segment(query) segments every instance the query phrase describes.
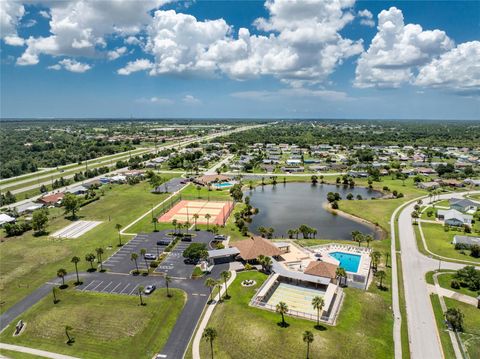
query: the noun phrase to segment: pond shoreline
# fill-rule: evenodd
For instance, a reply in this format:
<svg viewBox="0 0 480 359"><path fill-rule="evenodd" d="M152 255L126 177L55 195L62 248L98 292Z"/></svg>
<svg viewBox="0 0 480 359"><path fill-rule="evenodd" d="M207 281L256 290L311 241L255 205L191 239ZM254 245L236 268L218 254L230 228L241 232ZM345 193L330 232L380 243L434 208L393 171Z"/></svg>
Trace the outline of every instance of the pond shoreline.
<svg viewBox="0 0 480 359"><path fill-rule="evenodd" d="M365 219L343 211L340 209L332 209L327 201L322 204L324 209L334 215L339 215L343 217L366 225L372 229L379 237L374 239L379 240L383 240L387 238L387 233L382 227L378 225L378 226L371 222Z"/></svg>

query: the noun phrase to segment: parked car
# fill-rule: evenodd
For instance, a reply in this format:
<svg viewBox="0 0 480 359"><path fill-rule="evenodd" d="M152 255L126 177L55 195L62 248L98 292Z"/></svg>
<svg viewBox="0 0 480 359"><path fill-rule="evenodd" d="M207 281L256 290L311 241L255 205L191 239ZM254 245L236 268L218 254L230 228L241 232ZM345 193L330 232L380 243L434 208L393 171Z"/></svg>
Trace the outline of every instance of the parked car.
<svg viewBox="0 0 480 359"><path fill-rule="evenodd" d="M157 258L155 254L150 253L146 253L144 256L145 259L151 260L155 260Z"/></svg>
<svg viewBox="0 0 480 359"><path fill-rule="evenodd" d="M184 241L191 242L192 240L192 235L190 234L185 234L183 235L181 240Z"/></svg>
<svg viewBox="0 0 480 359"><path fill-rule="evenodd" d="M195 264L195 266L198 262L199 261L189 258L185 258L184 261L185 264Z"/></svg>
<svg viewBox="0 0 480 359"><path fill-rule="evenodd" d="M156 286L154 285L147 285L149 286L145 287L144 293L148 295L152 293L156 288Z"/></svg>
<svg viewBox="0 0 480 359"><path fill-rule="evenodd" d="M167 246L172 242L172 239L168 238L164 238L164 239L159 240L155 243L158 245Z"/></svg>
<svg viewBox="0 0 480 359"><path fill-rule="evenodd" d="M214 238L215 241L223 241L227 239L225 235L215 235Z"/></svg>

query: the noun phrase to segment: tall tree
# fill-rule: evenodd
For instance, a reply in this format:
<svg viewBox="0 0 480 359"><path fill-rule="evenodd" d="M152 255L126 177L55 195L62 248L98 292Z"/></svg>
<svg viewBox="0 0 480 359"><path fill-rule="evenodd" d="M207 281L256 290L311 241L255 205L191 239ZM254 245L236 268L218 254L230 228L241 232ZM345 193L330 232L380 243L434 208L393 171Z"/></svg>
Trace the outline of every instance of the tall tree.
<svg viewBox="0 0 480 359"><path fill-rule="evenodd" d="M116 229L118 233L119 245L120 246L122 246L121 235L120 231L122 227L122 225L118 223L115 226Z"/></svg>
<svg viewBox="0 0 480 359"><path fill-rule="evenodd" d="M139 286L137 290L137 292L139 296L140 301L140 305L142 306L146 303L143 302L143 296L144 288L143 286Z"/></svg>
<svg viewBox="0 0 480 359"><path fill-rule="evenodd" d="M170 276L166 275L165 277L165 281L167 292L167 297L171 297L171 295L169 291L169 284L170 284L172 280Z"/></svg>
<svg viewBox="0 0 480 359"><path fill-rule="evenodd" d="M65 286L65 276L67 275L67 271L63 268L61 268L57 270L57 277L61 278L62 280L62 287Z"/></svg>
<svg viewBox="0 0 480 359"><path fill-rule="evenodd" d="M214 357L213 345L213 341L217 338L218 335L216 330L215 329L211 327L208 327L204 329L203 336L210 344L211 352L211 358L213 359Z"/></svg>
<svg viewBox="0 0 480 359"><path fill-rule="evenodd" d="M211 217L212 216L208 213L205 214L205 218L207 221L207 232L209 229L209 221Z"/></svg>
<svg viewBox="0 0 480 359"><path fill-rule="evenodd" d="M213 289L216 285L217 284L215 280L213 278L209 277L210 278L207 278L205 282L205 286L209 288L210 292L210 301L214 300L213 299L212 297Z"/></svg>
<svg viewBox="0 0 480 359"><path fill-rule="evenodd" d="M221 273L221 277L223 278L225 285L225 294L226 298L229 298L228 290L227 286L227 282L230 278L231 276L231 272L229 271L224 271Z"/></svg>
<svg viewBox="0 0 480 359"><path fill-rule="evenodd" d="M276 312L280 314L281 314L282 321L281 323L284 328L286 325L285 318L284 320L284 315L288 313L288 306L285 302L281 301L276 305Z"/></svg>
<svg viewBox="0 0 480 359"><path fill-rule="evenodd" d="M93 265L93 263L96 257L95 256L93 253L89 253L85 255L85 260L90 263L91 267L91 270L94 270Z"/></svg>
<svg viewBox="0 0 480 359"><path fill-rule="evenodd" d="M74 329L72 327L67 325L66 327L65 325L65 333L67 337L67 344L73 343L74 339L74 338L70 336L70 332Z"/></svg>
<svg viewBox="0 0 480 359"><path fill-rule="evenodd" d="M104 272L103 271L103 264L102 257L104 253L104 251L102 247L98 247L97 249L96 247L97 258L98 256L98 262L100 265L100 271Z"/></svg>
<svg viewBox="0 0 480 359"><path fill-rule="evenodd" d="M75 195L70 193L67 193L64 197L62 201L62 205L64 206L66 214L71 213L72 220L76 218L76 213L80 207L80 202L79 198Z"/></svg>
<svg viewBox="0 0 480 359"><path fill-rule="evenodd" d="M76 256L74 256L73 258L72 256L71 263L74 263L75 267L76 274L77 280L76 284L80 283L78 271L78 263L80 262L80 258Z"/></svg>
<svg viewBox="0 0 480 359"><path fill-rule="evenodd" d="M306 359L309 359L310 345L314 340L314 337L312 332L310 331L305 331L303 334L303 341L307 344L307 348Z"/></svg>
<svg viewBox="0 0 480 359"><path fill-rule="evenodd" d="M138 257L138 254L136 253L131 253L130 260L133 261L134 261L136 269L136 273L139 273L138 265L137 261Z"/></svg>
<svg viewBox="0 0 480 359"><path fill-rule="evenodd" d="M147 272L148 272L148 268L149 268L147 260L145 257L145 256L147 252L148 251L144 248L143 247L140 251L140 253L144 260Z"/></svg>
<svg viewBox="0 0 480 359"><path fill-rule="evenodd" d="M323 298L319 296L315 296L312 300L312 305L315 310L317 310L317 326L321 325L320 324L319 319L320 321L320 313L323 309L325 303Z"/></svg>
<svg viewBox="0 0 480 359"><path fill-rule="evenodd" d="M48 222L48 211L45 209L41 209L34 211L32 217L32 227L35 232L39 234L45 232Z"/></svg>
<svg viewBox="0 0 480 359"><path fill-rule="evenodd" d="M375 275L380 279L379 288L382 289L383 287L383 281L386 277L386 272L382 270L378 270L380 271L377 271Z"/></svg>
<svg viewBox="0 0 480 359"><path fill-rule="evenodd" d="M193 216L194 219L195 231L197 231L197 221L199 217L198 213L195 213Z"/></svg>

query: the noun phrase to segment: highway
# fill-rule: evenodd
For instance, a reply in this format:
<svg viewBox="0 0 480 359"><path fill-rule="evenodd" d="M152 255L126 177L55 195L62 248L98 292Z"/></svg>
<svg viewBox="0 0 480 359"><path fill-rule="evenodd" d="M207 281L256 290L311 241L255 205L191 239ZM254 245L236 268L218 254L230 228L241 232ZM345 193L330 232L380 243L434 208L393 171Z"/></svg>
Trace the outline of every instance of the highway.
<svg viewBox="0 0 480 359"><path fill-rule="evenodd" d="M161 149L178 148L182 148L190 144L195 142L206 141L219 137L234 133L240 132L251 129L267 126L269 124L261 124L263 125L245 126L241 127L230 130L207 135L203 137L200 137L177 143L174 143L161 147ZM44 185L46 186L52 184L50 179L42 182L38 182L32 185L28 186L22 188L17 190L11 191L14 194L24 192L33 189L38 188ZM70 188L82 183L86 181L90 181L98 179L105 176L105 174L82 181L76 182L64 187L56 189L52 191L45 193L48 194L55 193L64 191ZM15 207L21 204L33 201L46 194L40 194L35 196L34 196L3 207L1 208L10 208ZM123 171L127 169L127 167L113 171L109 173L116 173ZM67 179L74 177L74 173L63 178ZM152 152L157 150L154 148L152 148ZM115 164L111 164L108 166L112 166Z"/></svg>

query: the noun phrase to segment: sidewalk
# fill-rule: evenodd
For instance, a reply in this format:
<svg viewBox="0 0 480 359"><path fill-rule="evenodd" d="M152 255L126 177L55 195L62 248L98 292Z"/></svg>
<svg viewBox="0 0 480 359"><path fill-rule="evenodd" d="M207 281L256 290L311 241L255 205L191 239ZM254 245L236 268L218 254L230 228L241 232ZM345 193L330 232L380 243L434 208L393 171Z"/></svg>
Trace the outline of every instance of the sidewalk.
<svg viewBox="0 0 480 359"><path fill-rule="evenodd" d="M2 349L20 352L30 354L37 356L48 358L59 359L78 359L80 358L59 354L42 350L35 349L21 346L13 345L2 343L0 343L0 349Z"/></svg>
<svg viewBox="0 0 480 359"><path fill-rule="evenodd" d="M216 305L218 301L214 300L209 304L195 334L193 342L192 355L193 359L200 359L200 343L202 339L203 333L206 327ZM231 278L227 282L227 287L231 285L231 283L235 280L236 276L236 271L229 271L232 273ZM221 287L220 292L221 292L220 297L224 294L226 289L224 283Z"/></svg>
<svg viewBox="0 0 480 359"><path fill-rule="evenodd" d="M436 294L468 304L476 307L477 305L477 299L468 295L463 294L441 287L436 287L435 285L427 284L430 293Z"/></svg>

